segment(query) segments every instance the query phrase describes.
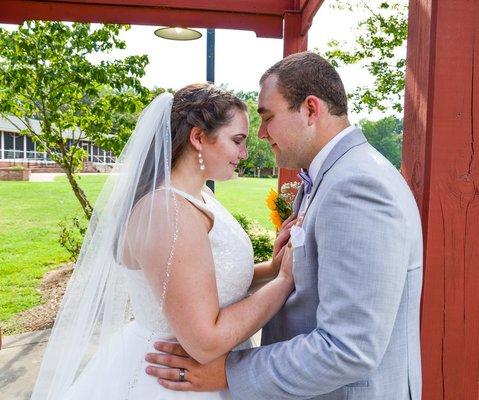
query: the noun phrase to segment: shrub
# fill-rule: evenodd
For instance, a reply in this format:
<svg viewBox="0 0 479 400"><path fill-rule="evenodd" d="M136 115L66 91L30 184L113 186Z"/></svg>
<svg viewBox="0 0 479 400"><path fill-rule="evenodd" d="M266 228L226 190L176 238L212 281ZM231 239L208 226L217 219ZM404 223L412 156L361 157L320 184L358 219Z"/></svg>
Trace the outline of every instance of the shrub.
<svg viewBox="0 0 479 400"><path fill-rule="evenodd" d="M275 236L273 232L269 231L260 225L258 222L248 218L242 214L235 212L234 217L239 223L249 236L253 246L255 263L269 260L272 256Z"/></svg>
<svg viewBox="0 0 479 400"><path fill-rule="evenodd" d="M256 221L248 218L242 214L238 213L233 215L249 236L254 250L254 262L266 261L272 258L275 235L272 231L269 231L263 227ZM82 243L87 229L86 219L76 216L71 221L63 220L58 224L60 228L59 241L60 245L65 248L68 252L72 261L76 262L80 252Z"/></svg>
<svg viewBox="0 0 479 400"><path fill-rule="evenodd" d="M87 228L87 221L82 217L76 216L69 221L66 219L60 222L58 225L60 227L60 231L58 240L61 246L65 248L69 254L72 261L75 262L77 261L81 248L82 244Z"/></svg>
<svg viewBox="0 0 479 400"><path fill-rule="evenodd" d="M253 222L244 215L239 213L236 213L233 215L235 218L239 223L243 229L247 232L250 230L251 224Z"/></svg>

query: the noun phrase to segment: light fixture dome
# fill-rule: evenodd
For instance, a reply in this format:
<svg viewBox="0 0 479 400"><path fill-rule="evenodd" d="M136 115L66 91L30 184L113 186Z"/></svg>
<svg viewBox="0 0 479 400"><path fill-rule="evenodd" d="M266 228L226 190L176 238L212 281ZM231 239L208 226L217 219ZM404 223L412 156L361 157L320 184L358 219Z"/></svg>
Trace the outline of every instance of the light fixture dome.
<svg viewBox="0 0 479 400"><path fill-rule="evenodd" d="M166 39L173 40L178 40L182 41L195 40L201 38L202 34L198 31L190 28L172 27L163 27L155 30L154 34L159 37Z"/></svg>

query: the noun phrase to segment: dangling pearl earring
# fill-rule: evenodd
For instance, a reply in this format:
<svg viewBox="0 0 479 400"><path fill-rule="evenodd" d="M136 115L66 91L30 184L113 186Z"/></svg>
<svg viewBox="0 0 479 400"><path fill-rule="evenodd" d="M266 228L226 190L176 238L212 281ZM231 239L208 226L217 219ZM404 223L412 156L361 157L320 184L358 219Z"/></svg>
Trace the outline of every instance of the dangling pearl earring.
<svg viewBox="0 0 479 400"><path fill-rule="evenodd" d="M204 160L203 160L201 152L198 152L199 169L202 171L206 170L205 169Z"/></svg>

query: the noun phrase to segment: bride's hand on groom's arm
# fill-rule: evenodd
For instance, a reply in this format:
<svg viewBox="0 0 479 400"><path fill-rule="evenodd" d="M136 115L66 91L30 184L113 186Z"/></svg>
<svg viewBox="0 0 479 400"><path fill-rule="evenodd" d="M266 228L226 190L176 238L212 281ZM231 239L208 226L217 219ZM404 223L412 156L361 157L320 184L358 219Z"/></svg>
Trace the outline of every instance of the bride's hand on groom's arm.
<svg viewBox="0 0 479 400"><path fill-rule="evenodd" d="M273 249L272 268L274 272L274 276L276 276L280 269L284 253L285 246L288 242L290 238L290 232L292 227L297 221L296 215L292 214L289 218L284 221L279 231L275 241Z"/></svg>
<svg viewBox="0 0 479 400"><path fill-rule="evenodd" d="M164 342L156 342L154 346L156 350L166 353L150 353L146 356L146 360L152 364L145 372L149 375L157 378L159 383L166 388L178 391L216 391L228 388L227 387L225 367L226 354L209 363L205 364L201 364L191 358L179 344ZM184 369L184 381L180 381L180 369Z"/></svg>
<svg viewBox="0 0 479 400"><path fill-rule="evenodd" d="M286 281L292 285L292 289L294 287L293 268L293 250L291 245L291 241L289 241L286 247L285 245L282 250L284 254L283 254L281 262L280 269L278 273L278 278L282 279Z"/></svg>
<svg viewBox="0 0 479 400"><path fill-rule="evenodd" d="M273 259L279 254L281 250L287 243L290 237L290 232L292 227L297 221L297 217L295 214L291 214L282 224L279 230L274 244L273 251ZM281 263L281 260L278 261Z"/></svg>

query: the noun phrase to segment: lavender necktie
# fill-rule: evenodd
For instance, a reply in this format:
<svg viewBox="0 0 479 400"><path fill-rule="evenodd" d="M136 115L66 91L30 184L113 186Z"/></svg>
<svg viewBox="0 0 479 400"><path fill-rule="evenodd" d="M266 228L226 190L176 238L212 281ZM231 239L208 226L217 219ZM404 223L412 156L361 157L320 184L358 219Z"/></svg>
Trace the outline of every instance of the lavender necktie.
<svg viewBox="0 0 479 400"><path fill-rule="evenodd" d="M313 185L313 181L306 170L301 170L298 175L302 182L304 186L304 192L305 194L309 194L311 191Z"/></svg>

